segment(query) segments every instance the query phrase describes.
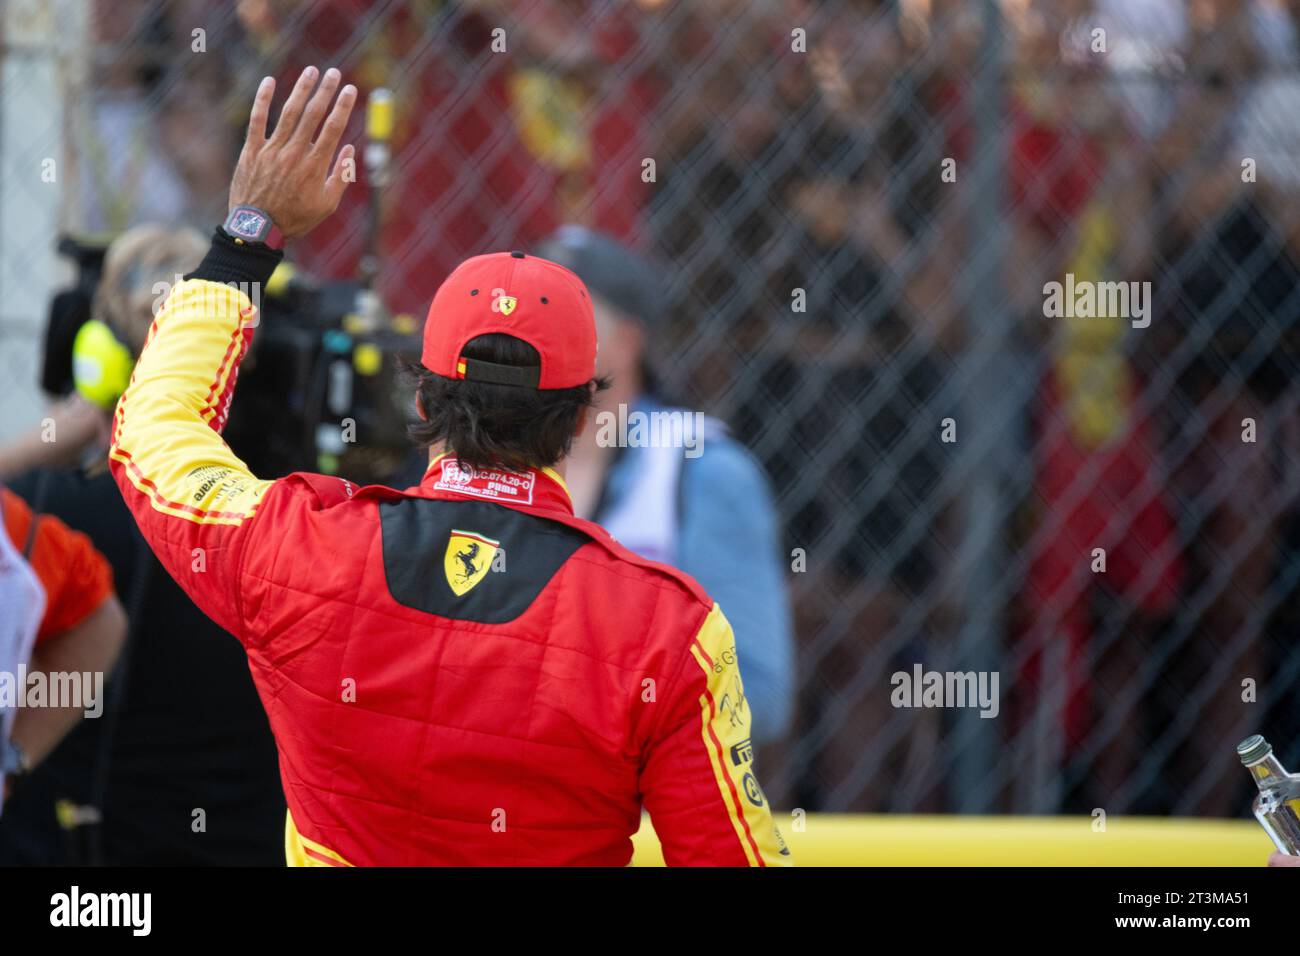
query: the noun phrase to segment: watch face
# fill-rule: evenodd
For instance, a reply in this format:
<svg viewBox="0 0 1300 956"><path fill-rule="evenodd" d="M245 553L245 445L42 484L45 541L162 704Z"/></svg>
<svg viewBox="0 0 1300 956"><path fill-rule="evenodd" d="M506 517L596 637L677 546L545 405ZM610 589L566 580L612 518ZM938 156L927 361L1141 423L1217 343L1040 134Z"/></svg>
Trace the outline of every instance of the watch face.
<svg viewBox="0 0 1300 956"><path fill-rule="evenodd" d="M260 240L268 224L267 218L262 214L250 208L241 207L234 210L230 215L227 229L233 235L250 240Z"/></svg>

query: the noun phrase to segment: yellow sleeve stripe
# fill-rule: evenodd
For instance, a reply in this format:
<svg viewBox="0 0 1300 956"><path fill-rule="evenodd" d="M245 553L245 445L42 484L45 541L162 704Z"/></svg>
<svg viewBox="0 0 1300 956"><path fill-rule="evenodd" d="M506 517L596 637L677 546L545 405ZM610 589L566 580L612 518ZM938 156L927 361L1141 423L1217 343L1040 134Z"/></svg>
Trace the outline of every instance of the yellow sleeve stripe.
<svg viewBox="0 0 1300 956"><path fill-rule="evenodd" d="M113 459L123 464L129 479L134 487L148 498L154 510L173 517L181 518L200 524L237 526L255 515L260 500L271 485L271 481L259 481L259 487L249 489L244 496L251 501L246 510L210 510L171 500L162 494L157 485L143 474L138 465L131 459L129 454L119 449L112 449L109 454Z"/></svg>
<svg viewBox="0 0 1300 956"><path fill-rule="evenodd" d="M702 715L702 740L709 757L722 800L727 809L728 816L750 866L765 865L757 852L757 848L749 831L734 783L726 771L724 750L713 729L716 712L711 692L707 691L699 697ZM697 662L705 672L706 680L713 670L696 643L692 643L691 650Z"/></svg>
<svg viewBox="0 0 1300 956"><path fill-rule="evenodd" d="M242 328L237 326L232 332L214 378L205 397L203 406L200 410L200 417L210 424L216 415L232 384L231 377L237 373L240 358L244 349Z"/></svg>
<svg viewBox="0 0 1300 956"><path fill-rule="evenodd" d="M336 852L316 842L303 837L297 828L291 814L286 811L285 848L287 866L295 867L352 867L353 865Z"/></svg>
<svg viewBox="0 0 1300 956"><path fill-rule="evenodd" d="M692 645L692 652L706 679L705 697L700 700L706 727L705 739L722 794L749 859L762 866L790 866L793 861L773 819L770 807L754 774L751 735L751 719L744 692L734 634L720 607L715 603L700 628Z"/></svg>

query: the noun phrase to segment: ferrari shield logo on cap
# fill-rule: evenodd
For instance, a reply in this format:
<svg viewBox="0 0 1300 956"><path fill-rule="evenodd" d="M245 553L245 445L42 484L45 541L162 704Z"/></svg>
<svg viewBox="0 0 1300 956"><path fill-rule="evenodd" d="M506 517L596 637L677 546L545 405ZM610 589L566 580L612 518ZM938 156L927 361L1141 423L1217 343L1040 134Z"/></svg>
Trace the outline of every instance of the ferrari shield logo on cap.
<svg viewBox="0 0 1300 956"><path fill-rule="evenodd" d="M506 294L504 289L496 288L492 290L494 297L492 304L492 310L507 316L511 315L517 306L518 302L516 297Z"/></svg>
<svg viewBox="0 0 1300 956"><path fill-rule="evenodd" d="M499 547L499 542L473 532L452 529L444 560L444 571L449 585L456 596L462 596L478 584L486 574Z"/></svg>

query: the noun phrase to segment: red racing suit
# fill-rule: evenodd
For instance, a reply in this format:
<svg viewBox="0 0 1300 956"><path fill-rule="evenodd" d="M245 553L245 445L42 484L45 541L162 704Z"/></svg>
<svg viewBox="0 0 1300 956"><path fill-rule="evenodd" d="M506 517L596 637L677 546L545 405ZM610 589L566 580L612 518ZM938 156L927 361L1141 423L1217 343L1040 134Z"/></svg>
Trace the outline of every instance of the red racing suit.
<svg viewBox="0 0 1300 956"><path fill-rule="evenodd" d="M267 250L237 246L219 233L202 265L170 294L158 315L115 417L110 465L124 496L160 561L203 611L241 641L278 745L287 805L286 854L291 865L625 865L643 807L649 812L669 865L778 865L791 861L754 774L748 712L731 630L722 612L690 577L626 551L597 525L575 518L565 484L555 471L474 472L445 457L434 462L422 483L403 492L307 473L272 481L257 479L220 438L241 361L259 314L237 283L263 283L279 257Z"/></svg>

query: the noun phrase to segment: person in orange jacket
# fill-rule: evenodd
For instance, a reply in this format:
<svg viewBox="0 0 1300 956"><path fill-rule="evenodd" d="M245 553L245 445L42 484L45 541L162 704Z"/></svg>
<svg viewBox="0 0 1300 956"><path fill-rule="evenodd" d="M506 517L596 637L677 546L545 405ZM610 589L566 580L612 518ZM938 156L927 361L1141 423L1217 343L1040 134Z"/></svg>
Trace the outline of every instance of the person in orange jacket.
<svg viewBox="0 0 1300 956"><path fill-rule="evenodd" d="M54 517L33 514L22 498L0 485L0 666L8 691L0 694L0 772L6 794L21 782L21 778L44 759L87 713L102 713L102 693L106 672L112 668L126 639L126 615L114 594L112 574L107 562L84 535L74 532ZM78 700L64 700L52 691L56 687L81 688ZM35 683L45 683L47 692L34 698L29 689Z"/></svg>

